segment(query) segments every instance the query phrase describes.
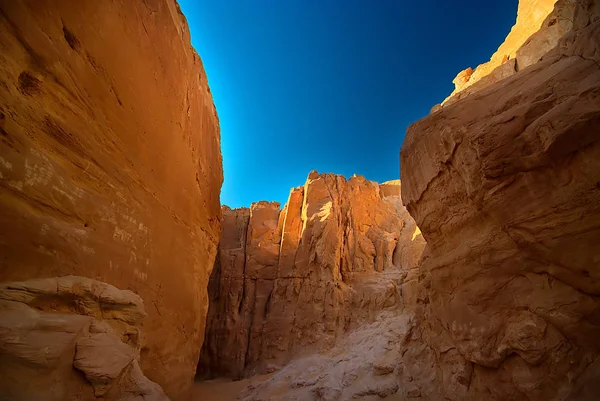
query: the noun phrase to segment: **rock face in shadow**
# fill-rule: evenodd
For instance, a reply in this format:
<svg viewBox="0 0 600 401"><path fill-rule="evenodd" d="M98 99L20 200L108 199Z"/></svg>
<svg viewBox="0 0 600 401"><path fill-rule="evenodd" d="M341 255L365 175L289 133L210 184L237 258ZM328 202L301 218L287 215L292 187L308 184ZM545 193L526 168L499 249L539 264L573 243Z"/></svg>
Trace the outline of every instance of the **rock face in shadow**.
<svg viewBox="0 0 600 401"><path fill-rule="evenodd" d="M398 309L402 303L403 282L408 275L412 277L425 244L415 224L400 201L400 181L379 184L355 176L348 180L340 176L311 172L304 187L292 189L287 203L281 211L277 203L257 202L249 209L223 209L223 226L218 260L210 280L210 309L205 342L198 371L202 377L228 376L237 378L253 374L268 372L280 367L295 356L331 346L346 333L361 324L375 320L381 311Z"/></svg>
<svg viewBox="0 0 600 401"><path fill-rule="evenodd" d="M68 399L95 400L99 397L108 401L169 401L161 387L144 376L140 367L141 323L146 314L141 298L130 291L124 291L107 284L83 277L67 276L19 282L0 284L0 398L15 401L60 401Z"/></svg>
<svg viewBox="0 0 600 401"><path fill-rule="evenodd" d="M436 366L426 381L420 374L417 381L422 394L435 387L448 400L593 400L600 396L600 342L600 185L600 23L598 2L589 1L557 2L557 8L567 3L573 7L573 27L542 60L410 126L401 153L402 198L428 243L420 270L416 307L421 322L404 357L405 366Z"/></svg>
<svg viewBox="0 0 600 401"><path fill-rule="evenodd" d="M19 0L0 2L0 214L0 283L71 274L90 277L138 293L146 300L148 317L144 324L141 364L148 377L160 384L171 397L181 400L191 386L203 337L208 301L206 288L215 257L220 231L219 191L222 181L219 124L201 61L192 48L186 22L174 0L113 1Z"/></svg>

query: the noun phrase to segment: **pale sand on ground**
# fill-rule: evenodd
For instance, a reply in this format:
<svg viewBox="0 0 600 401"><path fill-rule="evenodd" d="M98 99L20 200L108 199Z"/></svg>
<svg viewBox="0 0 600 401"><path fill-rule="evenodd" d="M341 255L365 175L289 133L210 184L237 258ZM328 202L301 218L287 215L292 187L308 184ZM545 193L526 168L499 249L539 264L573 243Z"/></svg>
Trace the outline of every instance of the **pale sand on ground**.
<svg viewBox="0 0 600 401"><path fill-rule="evenodd" d="M247 385L260 382L266 380L272 376L272 374L268 374L237 381L233 381L228 379L217 379L206 381L198 381L194 383L193 392L193 401L236 401L238 396Z"/></svg>

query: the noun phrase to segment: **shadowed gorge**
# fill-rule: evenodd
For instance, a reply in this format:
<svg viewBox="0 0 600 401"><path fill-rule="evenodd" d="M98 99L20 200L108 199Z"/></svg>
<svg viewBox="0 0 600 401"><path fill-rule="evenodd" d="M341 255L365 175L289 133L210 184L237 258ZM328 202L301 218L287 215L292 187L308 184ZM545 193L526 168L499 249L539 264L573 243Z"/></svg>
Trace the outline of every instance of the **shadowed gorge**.
<svg viewBox="0 0 600 401"><path fill-rule="evenodd" d="M230 208L220 201L223 172L220 124L203 63L191 44L190 28L176 0L54 0L0 0L0 401L348 401L352 400L593 401L600 398L600 163L600 0L520 0L514 26L487 62L458 72L453 92L407 129L399 154L400 177L379 183L357 174L347 176L310 169L305 182L292 183L286 203L258 200L248 207ZM282 139L288 164L321 151L343 153L345 148L328 147L328 137L316 143L307 135L291 146ZM365 19L387 9L384 3L365 9ZM340 125L336 134L340 143L354 141ZM341 73L328 90L350 86ZM264 5L264 14L276 20L275 8ZM358 124L359 118L348 111L342 118ZM340 12L338 17L353 22L353 13ZM276 24L252 27L269 33ZM301 79L288 71L278 71L287 79ZM380 138L365 131L364 143ZM271 170L289 166L271 160ZM265 141L257 126L254 141ZM245 106L241 96L229 105ZM363 75L368 84L376 73ZM306 111L294 104L299 117Z"/></svg>

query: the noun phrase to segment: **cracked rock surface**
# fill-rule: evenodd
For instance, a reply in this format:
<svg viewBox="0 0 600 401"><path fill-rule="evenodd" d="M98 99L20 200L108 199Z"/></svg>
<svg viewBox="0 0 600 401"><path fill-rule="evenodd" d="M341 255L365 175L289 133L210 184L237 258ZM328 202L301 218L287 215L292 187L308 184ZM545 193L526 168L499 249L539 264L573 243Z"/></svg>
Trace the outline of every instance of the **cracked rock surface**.
<svg viewBox="0 0 600 401"><path fill-rule="evenodd" d="M402 280L402 303L380 314L374 323L363 323L329 350L298 357L269 378L251 383L241 394L243 401L368 400L434 400L590 401L600 399L600 99L600 2L589 0L557 0L548 15L561 15L569 20L543 24L516 53L524 57L531 55L532 64L506 75L499 74L487 84L455 100L410 126L401 152L402 199L427 243L419 263ZM565 29L555 38L556 24Z"/></svg>
<svg viewBox="0 0 600 401"><path fill-rule="evenodd" d="M411 125L401 152L402 199L428 242L420 273L419 311L423 324L419 341L425 341L435 353L437 385L447 399L541 400L596 399L600 393L599 383L600 285L600 36L599 2L585 1L557 2L555 8L571 6L573 28L538 62Z"/></svg>
<svg viewBox="0 0 600 401"><path fill-rule="evenodd" d="M257 202L249 209L223 209L223 227L218 260L209 284L211 300L205 344L201 356L199 373L205 377L226 376L238 378L250 375L273 372L294 357L331 347L346 334L360 325L374 321L381 311L399 309L403 301L402 293L409 288L417 263L425 244L413 221L401 203L399 181L378 184L357 176L347 180L341 176L311 172L304 187L292 188L288 201L281 211L278 203Z"/></svg>

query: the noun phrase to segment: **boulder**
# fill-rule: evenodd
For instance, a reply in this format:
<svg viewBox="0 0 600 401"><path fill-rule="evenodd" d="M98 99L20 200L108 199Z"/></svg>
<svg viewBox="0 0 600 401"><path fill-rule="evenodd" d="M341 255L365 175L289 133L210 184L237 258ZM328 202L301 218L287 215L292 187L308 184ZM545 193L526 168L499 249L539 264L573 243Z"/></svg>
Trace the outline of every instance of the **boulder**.
<svg viewBox="0 0 600 401"><path fill-rule="evenodd" d="M66 399L95 400L99 397L108 401L169 401L161 387L147 378L139 366L141 344L139 340L142 321L146 315L141 298L132 292L120 290L110 285L83 277L69 276L20 282L0 284L0 399L15 401L61 401Z"/></svg>

